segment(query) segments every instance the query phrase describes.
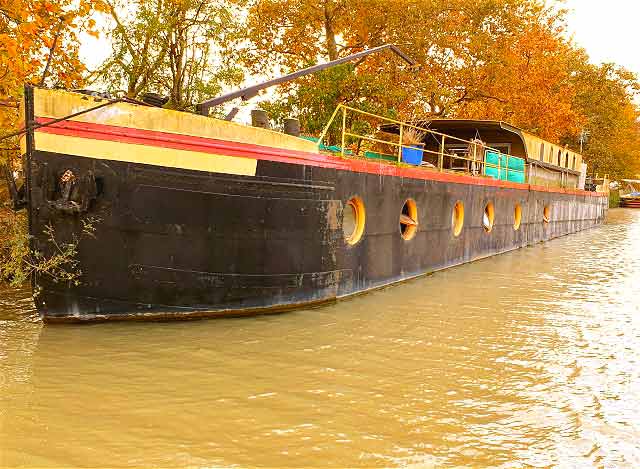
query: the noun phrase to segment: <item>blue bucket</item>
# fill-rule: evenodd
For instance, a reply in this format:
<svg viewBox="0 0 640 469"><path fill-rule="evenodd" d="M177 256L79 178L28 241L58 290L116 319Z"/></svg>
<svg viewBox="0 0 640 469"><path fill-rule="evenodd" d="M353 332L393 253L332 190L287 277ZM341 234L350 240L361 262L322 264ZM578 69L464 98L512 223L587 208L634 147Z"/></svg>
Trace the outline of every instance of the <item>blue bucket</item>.
<svg viewBox="0 0 640 469"><path fill-rule="evenodd" d="M402 162L413 165L419 165L422 163L423 153L424 144L413 144L415 145L403 146L402 149Z"/></svg>

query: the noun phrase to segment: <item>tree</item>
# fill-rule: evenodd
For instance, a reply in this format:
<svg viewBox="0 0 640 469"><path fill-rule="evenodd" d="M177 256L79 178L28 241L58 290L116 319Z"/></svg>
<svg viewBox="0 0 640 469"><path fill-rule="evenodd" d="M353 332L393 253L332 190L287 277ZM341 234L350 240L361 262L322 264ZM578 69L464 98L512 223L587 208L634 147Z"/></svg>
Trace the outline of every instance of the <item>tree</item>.
<svg viewBox="0 0 640 469"><path fill-rule="evenodd" d="M20 100L24 83L72 88L80 85L85 68L78 58L78 47L77 34L84 30L94 34L95 21L90 17L94 11L104 9L101 0L0 0L0 100L14 103ZM0 106L0 128L7 131L15 126L17 118L15 106Z"/></svg>
<svg viewBox="0 0 640 469"><path fill-rule="evenodd" d="M585 60L586 56L583 51L582 60L576 61L576 71L573 78L576 95L574 101L574 106L577 112L584 116L584 128L590 132L589 139L584 149L584 157L590 168L590 173L608 174L614 178L636 178L640 173L640 113L634 100L640 94L640 84L636 75L613 64L592 65ZM578 135L572 135L567 139L577 146Z"/></svg>
<svg viewBox="0 0 640 469"><path fill-rule="evenodd" d="M576 93L572 75L577 52L564 37L564 14L540 8L534 8L521 16L516 24L512 23L507 34L498 34L485 41L473 41L474 46L479 44L480 50L474 51L473 56L480 59L459 71L467 76L460 81L468 83L453 109L457 117L468 118L503 120L552 141L557 141L563 136L576 134L584 119L573 107L573 99Z"/></svg>
<svg viewBox="0 0 640 469"><path fill-rule="evenodd" d="M129 2L117 3L113 0L107 0L114 26L109 33L113 43L113 53L96 75L113 91L125 87L128 96L134 98L143 92L149 91L169 95L168 107L181 110L190 109L199 102L218 93L223 84L236 84L243 78L239 68L226 63L223 47L227 40L227 36L235 32L234 14L236 6L213 0L139 0L133 5Z"/></svg>
<svg viewBox="0 0 640 469"><path fill-rule="evenodd" d="M386 43L394 43L403 48L422 65L419 73L399 69L385 57L372 57L355 64L354 72L356 79L376 86L365 91L380 91L377 95L366 95L372 100L402 115L432 115L447 116L458 114L480 115L509 102L514 109L511 114L518 114L517 108L525 101L528 109L534 106L524 98L532 93L541 94L550 104L567 93L556 83L567 75L559 72L556 82L547 80L563 63L551 67L555 58L562 56L566 46L559 38L558 26L562 13L554 13L539 0L397 0L392 2L379 0L327 0L321 1L257 0L250 8L247 23L248 45L242 50L241 59L254 72L269 73L268 63L275 69L291 70L314 63L321 58L327 60ZM532 55L544 62L539 74L533 74L528 82L517 87L522 69L530 66ZM300 82L309 93L318 88L312 84L318 77L312 77ZM571 116L565 112L560 114L566 123L571 121ZM501 113L509 116L508 106L502 106ZM306 101L304 97L297 95L298 101ZM341 95L338 100L350 99ZM539 40L544 42L535 49Z"/></svg>
<svg viewBox="0 0 640 469"><path fill-rule="evenodd" d="M113 21L113 28L108 32L113 44L113 52L110 58L101 66L96 75L101 78L112 91L124 88L128 98L135 98L153 82L154 76L160 69L167 55L168 44L162 41L161 32L167 27L164 22L166 18L165 9L171 5L171 0L163 0L141 1L134 3L135 13L135 20L129 20L121 17L130 2L116 2L112 0L106 0L109 15Z"/></svg>

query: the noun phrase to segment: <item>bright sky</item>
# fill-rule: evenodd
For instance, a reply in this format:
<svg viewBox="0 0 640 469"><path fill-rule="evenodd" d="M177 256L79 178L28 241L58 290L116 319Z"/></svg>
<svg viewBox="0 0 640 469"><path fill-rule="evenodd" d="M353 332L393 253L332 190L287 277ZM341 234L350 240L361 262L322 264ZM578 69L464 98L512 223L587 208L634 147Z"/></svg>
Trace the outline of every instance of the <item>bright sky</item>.
<svg viewBox="0 0 640 469"><path fill-rule="evenodd" d="M568 26L577 44L585 49L594 63L607 62L614 62L640 75L640 1L636 0L565 0L565 7L570 10L568 17Z"/></svg>

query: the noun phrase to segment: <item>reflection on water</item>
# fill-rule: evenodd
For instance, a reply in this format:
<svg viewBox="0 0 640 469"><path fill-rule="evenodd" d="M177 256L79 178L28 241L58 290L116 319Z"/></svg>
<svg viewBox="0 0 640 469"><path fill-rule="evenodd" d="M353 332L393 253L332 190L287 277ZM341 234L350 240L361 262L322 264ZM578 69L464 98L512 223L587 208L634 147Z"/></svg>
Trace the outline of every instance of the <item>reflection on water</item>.
<svg viewBox="0 0 640 469"><path fill-rule="evenodd" d="M0 466L204 466L335 467L353 466L480 467L640 467L640 308L637 301L640 277L640 211L613 210L606 226L454 269L324 308L268 317L197 322L43 327L35 318L25 291L5 290L0 293Z"/></svg>

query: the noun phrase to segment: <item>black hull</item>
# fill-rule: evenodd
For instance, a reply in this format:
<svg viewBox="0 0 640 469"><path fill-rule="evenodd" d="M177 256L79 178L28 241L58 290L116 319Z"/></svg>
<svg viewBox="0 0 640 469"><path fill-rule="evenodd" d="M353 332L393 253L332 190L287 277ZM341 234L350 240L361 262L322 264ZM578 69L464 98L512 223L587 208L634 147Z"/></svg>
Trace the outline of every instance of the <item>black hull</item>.
<svg viewBox="0 0 640 469"><path fill-rule="evenodd" d="M31 157L30 217L34 248L46 255L55 252L44 231L47 224L53 226L57 242L67 242L80 235L84 217L97 217L95 238L81 237L77 256L82 272L78 286L55 282L44 274L35 278L37 308L47 322L122 319L184 319L211 316L268 313L321 304L431 272L590 228L605 220L607 198L583 194L540 191L473 184L412 179L261 160L254 176L241 176L176 169L33 151ZM56 178L68 167L80 174L93 174L97 183L97 195L84 214L63 213L51 203ZM352 195L361 197L367 210L364 238L352 247L345 242L342 227L342 208ZM420 223L415 237L408 242L400 236L399 214L407 198L415 199ZM464 203L464 228L457 238L452 232L452 211L457 200ZM481 224L487 202L495 204L495 225L489 234ZM518 231L513 228L515 203L522 204L522 222ZM543 222L543 207L551 207L550 223Z"/></svg>

